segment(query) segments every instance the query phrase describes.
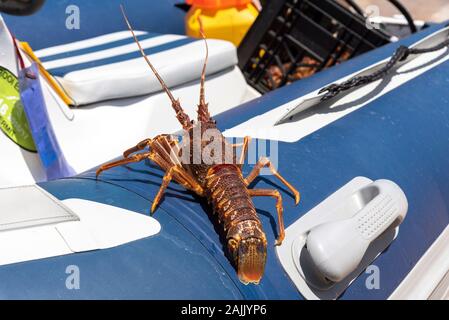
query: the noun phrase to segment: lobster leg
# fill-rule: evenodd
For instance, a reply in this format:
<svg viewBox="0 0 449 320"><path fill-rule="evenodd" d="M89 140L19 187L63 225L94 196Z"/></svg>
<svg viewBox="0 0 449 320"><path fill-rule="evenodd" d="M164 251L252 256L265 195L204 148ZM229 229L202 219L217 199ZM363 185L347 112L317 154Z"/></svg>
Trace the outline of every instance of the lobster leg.
<svg viewBox="0 0 449 320"><path fill-rule="evenodd" d="M168 166L162 168L167 171L171 166L176 165L180 166L181 162L179 156L180 151L178 141L169 139L169 135L160 135L153 139L150 146L152 150L162 158L168 165Z"/></svg>
<svg viewBox="0 0 449 320"><path fill-rule="evenodd" d="M159 190L153 201L153 203L151 209L151 213L154 213L166 189L171 181L173 177L173 168L175 168L176 167L171 167L165 174L163 178L163 180Z"/></svg>
<svg viewBox="0 0 449 320"><path fill-rule="evenodd" d="M154 199L151 209L151 213L154 213L166 189L171 181L174 180L181 184L188 189L195 191L198 195L203 196L204 192L202 187L198 183L192 179L189 179L189 174L182 168L176 166L172 166L166 172L163 178L162 183L158 192ZM177 177L173 176L176 175Z"/></svg>
<svg viewBox="0 0 449 320"><path fill-rule="evenodd" d="M171 180L174 180L185 188L194 192L201 196L204 196L204 191L200 184L183 168L181 166L181 162L177 155L179 154L179 146L177 141L173 140L169 141L166 135L160 136L154 139L151 145L153 152L151 159L163 169L166 170L161 186L153 202L151 210L152 214L155 211L163 195Z"/></svg>
<svg viewBox="0 0 449 320"><path fill-rule="evenodd" d="M151 156L150 152L146 152L146 153L137 154L127 158L122 159L112 162L105 164L98 168L96 172L96 177L98 177L103 171L108 170L114 167L119 166L130 163L139 162Z"/></svg>
<svg viewBox="0 0 449 320"><path fill-rule="evenodd" d="M144 149L148 146L150 146L153 140L154 139L145 139L137 144L137 145L127 150L123 153L123 157L126 158L131 154L135 152L140 151Z"/></svg>
<svg viewBox="0 0 449 320"><path fill-rule="evenodd" d="M281 245L283 240L285 237L285 231L283 217L283 210L282 197L278 190L274 189L249 189L248 191L249 195L253 197L258 196L268 196L272 197L276 199L276 207L278 216L279 234L279 235L276 241L275 245Z"/></svg>
<svg viewBox="0 0 449 320"><path fill-rule="evenodd" d="M236 148L238 147L242 147L242 148L239 161L237 164L241 166L243 165L247 155L248 147L249 144L251 140L251 137L249 136L245 136L243 142L241 143L236 144L232 144L232 147Z"/></svg>
<svg viewBox="0 0 449 320"><path fill-rule="evenodd" d="M96 174L97 178L103 171L110 169L114 167L123 165L129 163L138 162L143 160L147 158L153 161L163 169L169 167L165 174L163 178L162 184L154 200L151 210L152 214L154 212L163 195L163 194L171 180L174 180L186 188L195 192L202 197L204 194L204 190L195 179L191 177L189 173L182 168L177 166L171 166L163 159L156 153L147 152L145 153L137 154L123 159L106 164L102 166L97 170Z"/></svg>
<svg viewBox="0 0 449 320"><path fill-rule="evenodd" d="M258 162L253 169L249 174L244 180L244 181L247 186L260 174L260 170L264 167L269 167L270 170L272 174L278 178L281 182L287 186L290 191L294 194L295 198L295 204L298 204L300 199L300 193L288 182L280 175L274 167L269 159L265 157L261 157Z"/></svg>

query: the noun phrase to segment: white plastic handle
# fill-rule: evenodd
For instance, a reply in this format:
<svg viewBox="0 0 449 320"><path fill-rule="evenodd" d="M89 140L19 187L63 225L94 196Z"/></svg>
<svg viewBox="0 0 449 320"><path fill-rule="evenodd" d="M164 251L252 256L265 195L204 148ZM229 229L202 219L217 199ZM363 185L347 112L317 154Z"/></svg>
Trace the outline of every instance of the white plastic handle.
<svg viewBox="0 0 449 320"><path fill-rule="evenodd" d="M348 219L329 222L314 227L308 234L306 244L311 258L316 268L328 279L335 282L341 281L357 268L370 244L392 225L399 225L405 217L408 207L407 199L400 187L390 180L377 180L354 194L352 198L363 206L354 216Z"/></svg>

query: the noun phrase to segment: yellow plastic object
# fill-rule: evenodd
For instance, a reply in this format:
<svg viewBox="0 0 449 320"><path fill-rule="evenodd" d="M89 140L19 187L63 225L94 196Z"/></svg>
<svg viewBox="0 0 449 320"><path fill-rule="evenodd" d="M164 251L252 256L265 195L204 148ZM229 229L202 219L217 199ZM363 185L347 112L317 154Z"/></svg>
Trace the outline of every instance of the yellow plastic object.
<svg viewBox="0 0 449 320"><path fill-rule="evenodd" d="M193 37L200 37L198 17L200 17L203 25L204 32L207 38L212 38L228 40L238 46L242 40L246 33L257 17L259 12L253 4L251 0L187 0L187 3L192 5L185 18L186 34Z"/></svg>
<svg viewBox="0 0 449 320"><path fill-rule="evenodd" d="M48 82L50 85L65 103L69 106L73 106L74 102L67 94L64 90L54 78L48 72L43 66L39 59L34 53L30 45L26 42L21 42L20 45L21 49L27 54L29 58L37 64L40 72Z"/></svg>

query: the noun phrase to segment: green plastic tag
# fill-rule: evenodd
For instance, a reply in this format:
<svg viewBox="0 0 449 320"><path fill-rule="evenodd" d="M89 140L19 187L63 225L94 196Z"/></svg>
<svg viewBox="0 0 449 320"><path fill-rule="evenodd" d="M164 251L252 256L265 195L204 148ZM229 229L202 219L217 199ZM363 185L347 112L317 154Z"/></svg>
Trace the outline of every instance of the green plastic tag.
<svg viewBox="0 0 449 320"><path fill-rule="evenodd" d="M8 70L0 66L0 128L10 139L23 148L36 153L36 148L29 127L20 97L19 85L18 78Z"/></svg>

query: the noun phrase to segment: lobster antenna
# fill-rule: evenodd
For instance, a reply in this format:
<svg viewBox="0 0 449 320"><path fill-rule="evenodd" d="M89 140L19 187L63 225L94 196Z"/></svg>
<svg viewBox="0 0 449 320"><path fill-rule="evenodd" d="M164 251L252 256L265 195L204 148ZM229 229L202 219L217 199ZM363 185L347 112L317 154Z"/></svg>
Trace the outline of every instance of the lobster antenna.
<svg viewBox="0 0 449 320"><path fill-rule="evenodd" d="M200 98L200 104L205 104L205 87L204 89L205 83L205 77L206 69L208 58L208 45L205 34L204 33L202 21L200 17L198 17L198 19L200 27L199 31L205 43L206 51L206 56L205 58L201 76Z"/></svg>
<svg viewBox="0 0 449 320"><path fill-rule="evenodd" d="M201 121L206 121L210 119L210 115L208 109L208 107L205 101L205 80L206 68L208 60L208 53L209 55L208 45L206 37L204 33L202 21L200 17L198 15L199 28L199 32L205 43L206 51L206 55L201 75L200 86L200 93L198 113L198 120Z"/></svg>
<svg viewBox="0 0 449 320"><path fill-rule="evenodd" d="M166 92L170 99L173 104L176 100L165 83L162 78L149 60L139 42L127 17L124 9L123 5L120 5L121 10L126 23L128 28L132 34L133 37L142 55L149 66L160 83L162 88Z"/></svg>
<svg viewBox="0 0 449 320"><path fill-rule="evenodd" d="M166 92L172 103L173 108L175 109L176 115L178 119L182 125L185 130L191 127L191 123L189 118L187 114L185 114L180 104L179 100L175 99L173 95L155 68L149 60L140 44L126 15L123 5L120 4L121 11L128 28L132 34L133 37L140 51L141 55L142 55L161 85L162 89Z"/></svg>

